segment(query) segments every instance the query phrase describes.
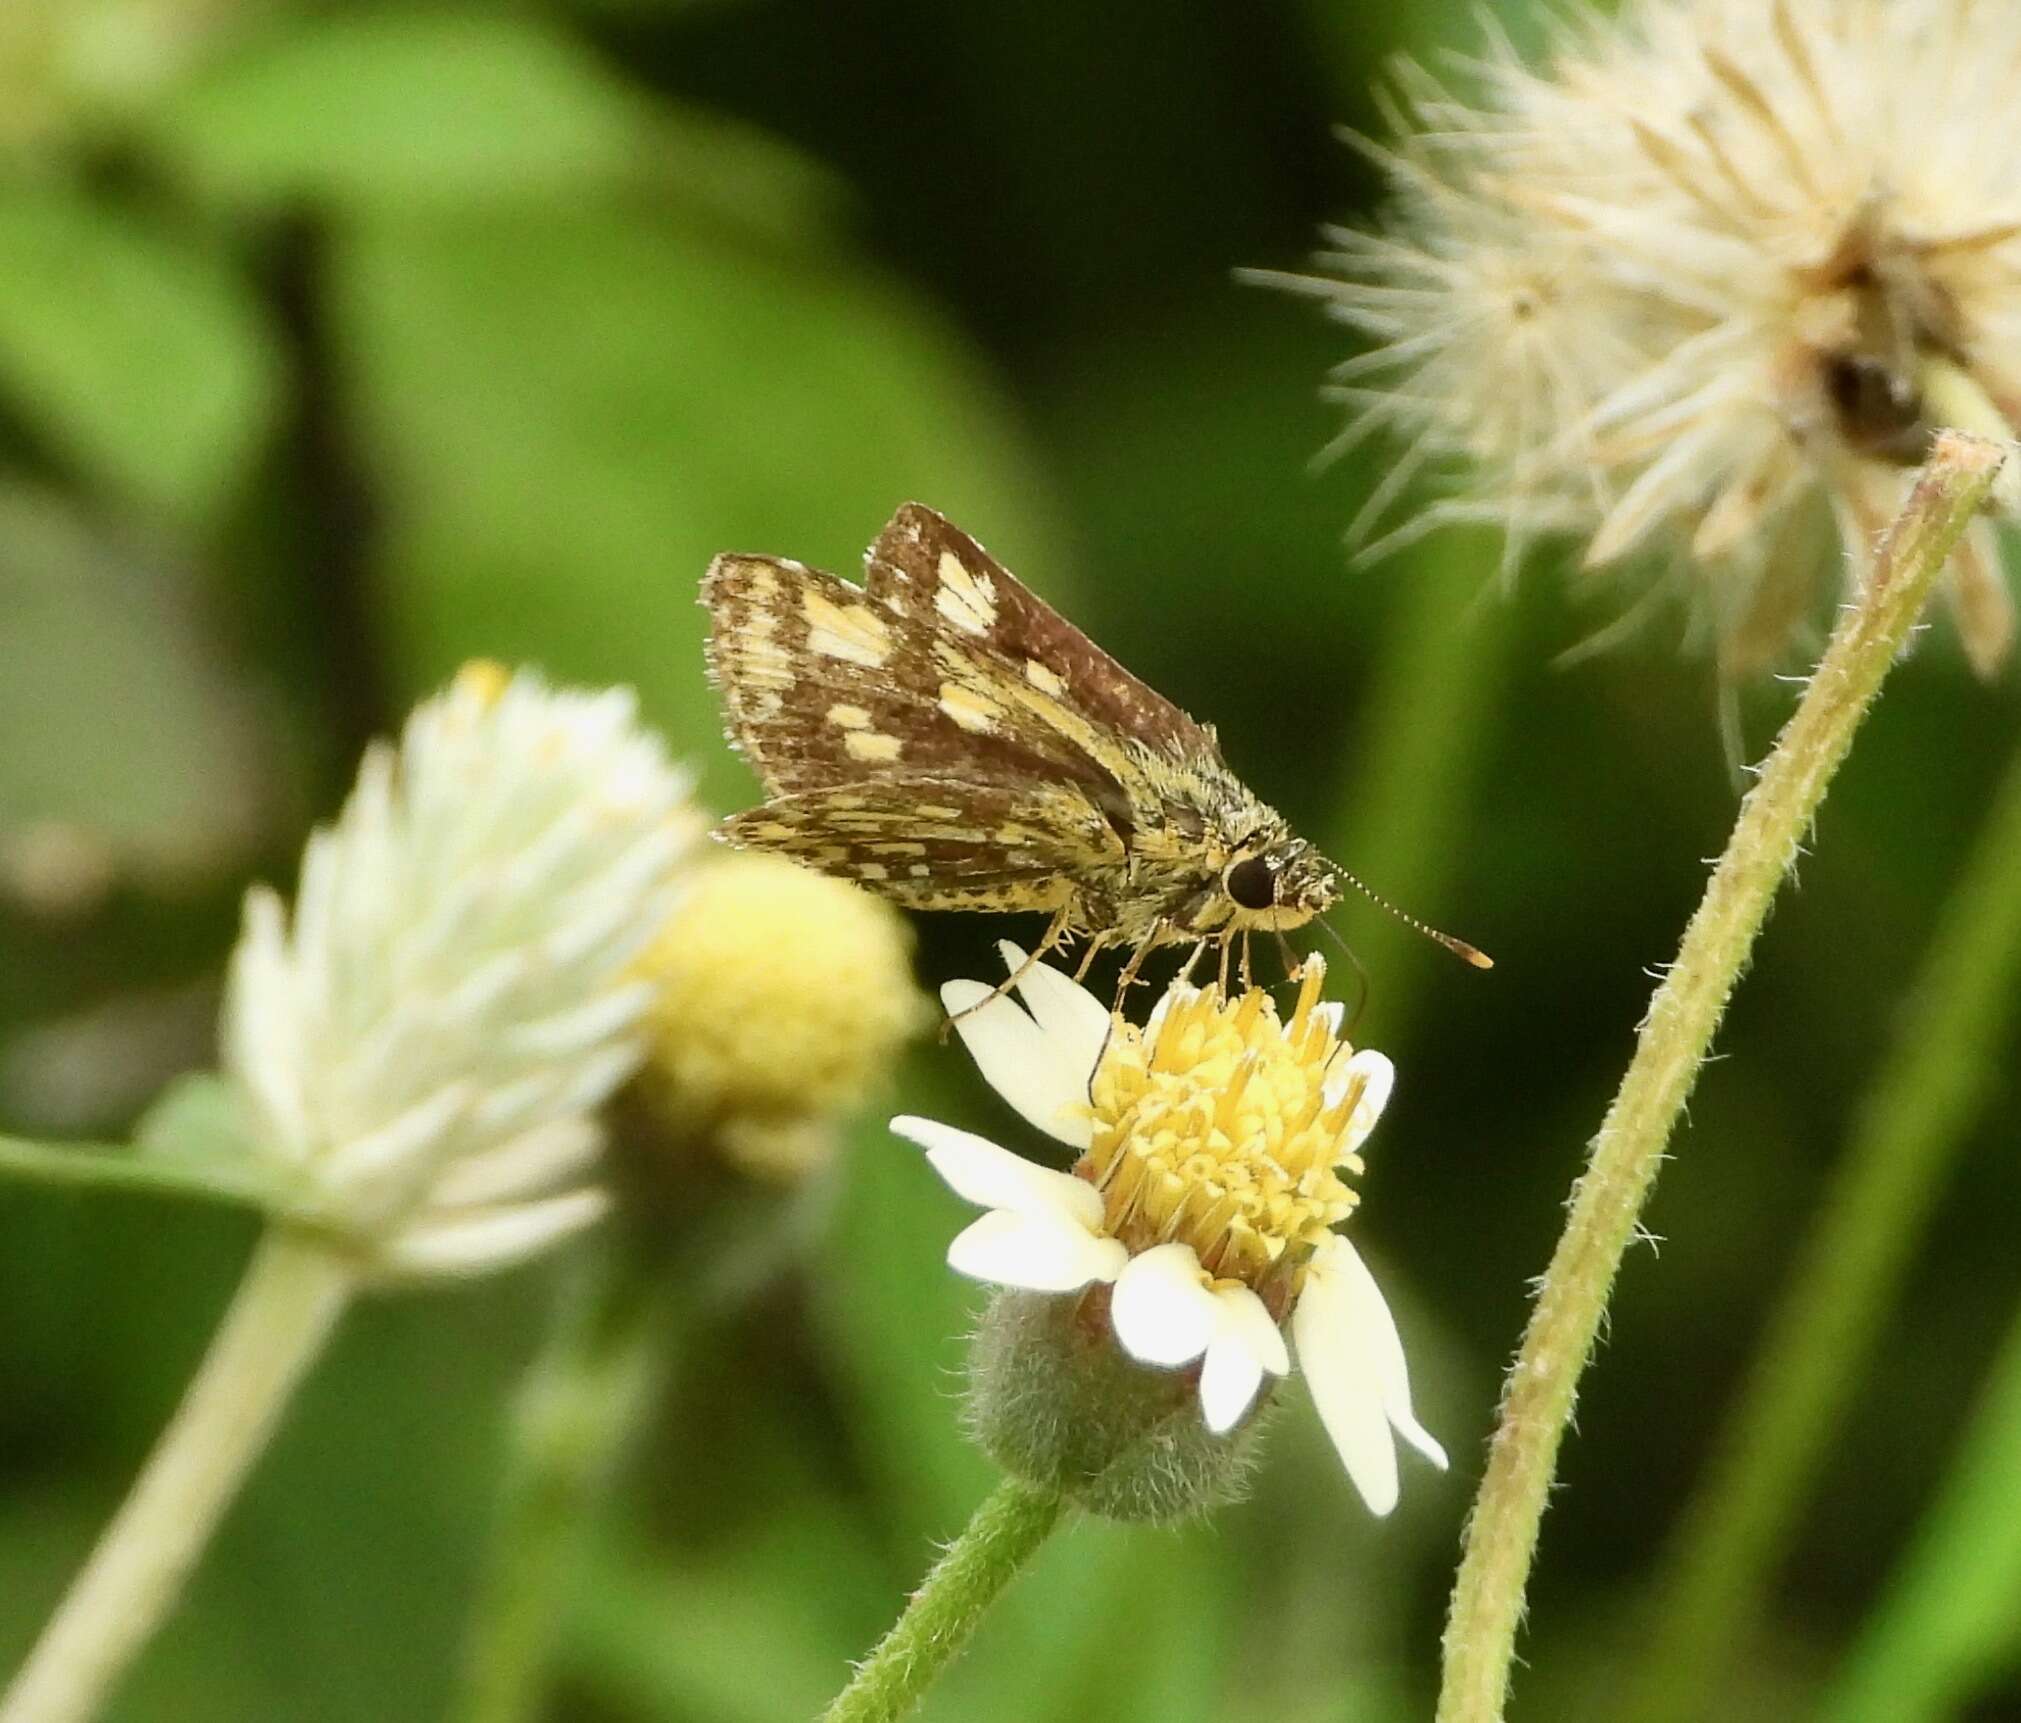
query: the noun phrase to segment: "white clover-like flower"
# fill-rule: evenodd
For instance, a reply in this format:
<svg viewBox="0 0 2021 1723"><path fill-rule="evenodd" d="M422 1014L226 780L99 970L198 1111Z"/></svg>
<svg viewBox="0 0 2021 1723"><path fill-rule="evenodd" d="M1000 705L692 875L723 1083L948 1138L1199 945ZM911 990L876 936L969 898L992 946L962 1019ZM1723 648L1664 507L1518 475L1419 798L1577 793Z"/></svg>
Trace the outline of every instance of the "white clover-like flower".
<svg viewBox="0 0 2021 1723"><path fill-rule="evenodd" d="M1699 599L1733 674L1769 663L1825 605L1847 563L1857 582L1938 427L2013 438L2021 410L2021 7L2006 0L1628 0L1616 20L1585 10L1559 22L1546 63L1533 67L1499 37L1458 75L1473 93L1463 101L1415 66L1400 72L1402 141L1377 153L1396 197L1381 232L1338 231L1316 291L1377 346L1339 370L1338 389L1358 417L1348 436L1388 427L1410 445L1372 502L1377 517L1426 463L1458 471L1456 491L1390 536L1389 543L1449 519L1485 519L1504 526L1511 556L1540 531L1581 537L1589 568L1653 551ZM2013 611L1993 527L1976 522L1955 555L1949 589L1965 648L1983 674L1998 668L2012 643Z"/></svg>
<svg viewBox="0 0 2021 1723"><path fill-rule="evenodd" d="M307 845L292 927L272 890L252 890L223 1008L223 1065L241 1093L252 1149L276 1161L300 1218L336 1231L382 1272L413 1274L483 1269L529 1254L598 1217L606 1202L592 1175L601 1136L590 1112L637 1066L652 988L630 966L667 916L676 870L702 824L687 802L689 781L639 721L630 691L556 691L535 675L478 663L411 715L399 745L372 747L340 817Z"/></svg>
<svg viewBox="0 0 2021 1723"><path fill-rule="evenodd" d="M895 1118L892 1129L924 1147L932 1164L957 1194L987 1211L952 1242L947 1260L958 1271L996 1285L1060 1294L1102 1286L1116 1341L1142 1364L1197 1369L1202 1421L1216 1434L1234 1430L1254 1404L1265 1378L1291 1369L1286 1327L1326 1429L1359 1492L1375 1514L1389 1513L1399 1494L1393 1431L1443 1469L1446 1455L1413 1416L1404 1350L1385 1300L1353 1246L1333 1228L1359 1200L1341 1177L1362 1171L1358 1150L1388 1100L1394 1069L1379 1052L1352 1052L1339 1038L1340 1007L1318 1002L1325 966L1310 958L1295 1009L1284 1021L1260 988L1227 1002L1216 989L1174 988L1142 1031L1112 1015L1083 987L1003 944L1025 1008L976 981L949 982L941 992L959 1033L986 1079L1029 1123L1080 1153L1072 1173L1049 1170L981 1137L924 1118Z"/></svg>

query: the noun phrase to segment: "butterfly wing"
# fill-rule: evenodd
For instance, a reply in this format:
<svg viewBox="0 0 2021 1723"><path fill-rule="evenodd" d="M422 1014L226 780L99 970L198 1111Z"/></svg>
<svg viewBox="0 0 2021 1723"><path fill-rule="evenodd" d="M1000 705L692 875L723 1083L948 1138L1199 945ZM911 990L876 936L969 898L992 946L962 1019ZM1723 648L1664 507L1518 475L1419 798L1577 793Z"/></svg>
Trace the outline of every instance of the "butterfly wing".
<svg viewBox="0 0 2021 1723"><path fill-rule="evenodd" d="M1214 733L1141 681L1024 585L968 535L932 509L915 502L900 506L866 556L866 593L892 613L935 629L939 638L1045 698L1049 706L1073 716L1077 732L1126 737L1172 757L1219 759Z"/></svg>
<svg viewBox="0 0 2021 1723"><path fill-rule="evenodd" d="M908 907L919 909L1046 910L1061 907L1091 870L1122 865L1126 857L1120 840L1101 810L1070 784L1040 781L1001 786L899 774L845 786L828 786L785 795L724 822L718 834L740 848L769 849L826 873L853 879Z"/></svg>
<svg viewBox="0 0 2021 1723"><path fill-rule="evenodd" d="M982 785L1068 780L1096 791L1102 774L1072 738L1028 715L1015 699L1006 700L1001 666L977 658L913 612L806 564L762 556L718 556L705 577L701 597L712 618L706 662L724 700L731 738L775 798L896 775L948 777Z"/></svg>

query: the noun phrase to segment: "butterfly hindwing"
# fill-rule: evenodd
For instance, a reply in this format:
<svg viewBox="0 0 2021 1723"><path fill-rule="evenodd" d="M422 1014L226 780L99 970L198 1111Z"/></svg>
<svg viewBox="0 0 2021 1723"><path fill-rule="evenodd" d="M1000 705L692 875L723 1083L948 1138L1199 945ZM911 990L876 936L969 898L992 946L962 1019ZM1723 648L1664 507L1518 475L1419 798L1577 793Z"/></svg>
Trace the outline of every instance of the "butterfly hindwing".
<svg viewBox="0 0 2021 1723"><path fill-rule="evenodd" d="M1072 786L1036 781L1013 787L898 775L849 786L833 786L785 795L724 822L719 835L739 847L774 850L823 872L861 881L908 907L920 909L1048 909L1057 907L1088 869L1121 864L1123 847L1102 813Z"/></svg>

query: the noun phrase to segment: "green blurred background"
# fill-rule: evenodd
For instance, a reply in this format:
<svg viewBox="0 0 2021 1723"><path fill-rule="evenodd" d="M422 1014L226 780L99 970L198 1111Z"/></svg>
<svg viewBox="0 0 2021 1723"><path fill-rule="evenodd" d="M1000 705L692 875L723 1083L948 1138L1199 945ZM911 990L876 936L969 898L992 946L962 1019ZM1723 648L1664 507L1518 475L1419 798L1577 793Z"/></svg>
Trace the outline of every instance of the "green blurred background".
<svg viewBox="0 0 2021 1723"><path fill-rule="evenodd" d="M1351 868L1499 959L1482 977L1351 902L1335 918L1375 975L1361 1033L1401 1067L1356 1224L1410 1343L1424 1419L1455 1455L1448 1477L1408 1462L1404 1506L1385 1524L1361 1511L1294 1380L1254 1500L1182 1533L1081 1526L1056 1541L928 1706L929 1719L1359 1723L1428 1715L1442 1606L1499 1383L1581 1153L1735 806L1708 671L1666 615L1605 656L1555 662L1616 614L1620 594L1538 562L1505 599L1487 535L1454 535L1356 570L1341 535L1387 451L1314 469L1337 424L1318 387L1347 344L1308 304L1236 282L1237 267L1299 268L1324 221L1365 214L1380 188L1332 127L1379 125L1369 88L1386 55L1473 40L1460 0L939 7L921 0L604 0L434 9L183 0L4 0L0 63L0 1131L116 1137L167 1078L208 1061L220 970L250 878L287 879L307 826L339 802L361 746L470 655L538 662L560 678L634 683L722 811L751 797L701 678L695 580L718 549L774 551L846 571L899 500L941 507L1162 690L1218 724L1237 769ZM956 1430L960 1336L979 1300L939 1264L963 1208L872 1116L817 1189L744 1209L696 1254L702 1298L567 1619L556 1717L746 1721L805 1716L834 1688L989 1482ZM1635 1611L2018 728L2012 686L1980 687L1939 632L1904 670L1829 804L1798 890L1780 905L1650 1216L1663 1248L1633 1255L1547 1526L1515 1716L1605 1719L1643 1631ZM564 1263L465 1290L374 1302L346 1324L172 1621L113 1706L115 1719L427 1720L444 1714L496 1484L509 1403ZM0 1187L0 1664L17 1660L170 1411L244 1260L251 1222L156 1201ZM1875 1607L1932 1496L2021 1287L2011 1058L1721 1709L1732 1720L1802 1716ZM891 1089L890 1105L1013 1131L956 1050L927 1045ZM2021 1716L2020 1635L1999 1630L1939 1715ZM984 973L1000 923L922 925L922 977ZM1758 751L1788 696L1770 687L1745 712Z"/></svg>

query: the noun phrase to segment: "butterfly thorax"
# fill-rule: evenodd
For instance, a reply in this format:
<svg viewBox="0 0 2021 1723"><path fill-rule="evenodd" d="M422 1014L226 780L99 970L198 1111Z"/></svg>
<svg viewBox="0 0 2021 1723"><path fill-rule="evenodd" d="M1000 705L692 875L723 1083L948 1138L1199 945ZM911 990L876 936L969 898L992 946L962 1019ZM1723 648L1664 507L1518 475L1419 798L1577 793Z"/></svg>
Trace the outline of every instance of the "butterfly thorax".
<svg viewBox="0 0 2021 1723"><path fill-rule="evenodd" d="M1084 894L1078 928L1126 945L1223 938L1240 932L1295 929L1332 906L1340 894L1336 880L1316 851L1292 833L1283 817L1255 796L1218 760L1161 757L1155 749L1133 749L1138 770L1130 778L1137 795L1148 801L1127 837L1128 857L1115 871L1117 889L1106 891L1094 880Z"/></svg>

